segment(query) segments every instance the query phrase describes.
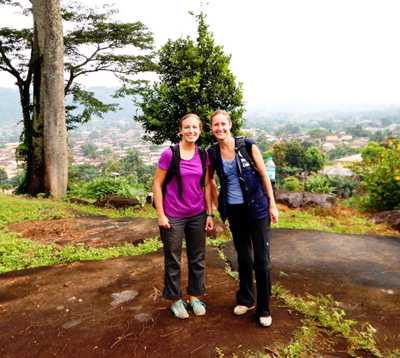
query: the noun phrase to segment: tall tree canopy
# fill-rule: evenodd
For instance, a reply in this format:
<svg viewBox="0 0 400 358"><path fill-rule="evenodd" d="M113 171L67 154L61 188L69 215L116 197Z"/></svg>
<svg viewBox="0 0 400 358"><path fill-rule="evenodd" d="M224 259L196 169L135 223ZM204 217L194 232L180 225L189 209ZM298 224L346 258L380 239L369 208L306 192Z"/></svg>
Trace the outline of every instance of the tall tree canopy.
<svg viewBox="0 0 400 358"><path fill-rule="evenodd" d="M155 69L152 60L153 36L141 22L125 23L115 22L110 19L116 11L107 6L100 10L84 7L75 2L62 2L61 14L64 23L65 73L64 94L72 97L72 104L66 107L66 120L69 127L90 120L92 116L99 116L108 111L116 109L115 105L106 104L97 99L92 92L86 90L81 83L88 74L99 72L107 72L111 73L121 80L124 85L136 86L140 83L137 74ZM38 91L37 84L33 82L34 74L38 78L40 69L33 45L33 37L34 33L32 28L16 28L2 27L0 31L0 70L8 73L15 79L15 83L19 90L23 119L22 144L19 148L19 158L25 158L27 172L25 184L21 190L35 195L38 191L29 182L35 175L34 169L39 166L43 159L34 155L36 142L35 137L41 137L41 132L36 130L41 126L34 123L33 113L37 103L32 103L32 92ZM31 16L32 12L29 1L0 0L0 6L13 6L21 9L21 16ZM82 110L76 110L80 104Z"/></svg>
<svg viewBox="0 0 400 358"><path fill-rule="evenodd" d="M158 67L159 81L154 84L143 89L142 96L136 101L142 111L134 118L143 125L146 132L146 139L158 144L162 143L167 140L174 142L178 141L179 118L189 112L195 112L201 117L205 126L201 140L204 144L211 141L209 130L208 116L216 109L224 109L230 112L233 125L233 132L238 131L242 124L243 105L242 88L241 84L236 83L235 77L229 68L230 62L230 56L224 54L222 46L215 45L212 33L208 29L205 19L205 15L202 13L198 15L194 15L198 23L198 36L195 42L189 38L181 38L175 41L169 40L161 49L158 54Z"/></svg>

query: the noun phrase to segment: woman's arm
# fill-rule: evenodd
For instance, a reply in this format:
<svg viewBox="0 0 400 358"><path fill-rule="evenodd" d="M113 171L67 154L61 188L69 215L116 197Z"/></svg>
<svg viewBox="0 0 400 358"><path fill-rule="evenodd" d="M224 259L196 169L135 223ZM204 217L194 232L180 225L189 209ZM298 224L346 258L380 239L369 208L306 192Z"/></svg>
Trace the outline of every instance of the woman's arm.
<svg viewBox="0 0 400 358"><path fill-rule="evenodd" d="M157 166L153 182L152 190L153 192L153 198L155 206L157 213L158 221L158 225L163 228L169 229L170 227L169 221L164 212L163 203L163 198L162 187L166 177L167 171L158 167Z"/></svg>
<svg viewBox="0 0 400 358"><path fill-rule="evenodd" d="M272 185L269 179L261 153L256 145L253 144L251 148L252 148L252 154L254 162L255 162L256 168L261 178L263 187L267 194L269 198L269 210L272 223L277 223L279 218L279 213L276 205L272 187Z"/></svg>

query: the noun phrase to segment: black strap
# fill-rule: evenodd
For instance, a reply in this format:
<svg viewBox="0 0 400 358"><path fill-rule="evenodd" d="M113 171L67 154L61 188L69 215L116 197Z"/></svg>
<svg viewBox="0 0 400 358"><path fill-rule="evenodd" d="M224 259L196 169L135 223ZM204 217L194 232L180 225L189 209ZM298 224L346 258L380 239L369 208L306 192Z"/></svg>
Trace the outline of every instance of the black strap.
<svg viewBox="0 0 400 358"><path fill-rule="evenodd" d="M175 175L177 180L179 199L183 199L182 192L183 192L182 187L182 178L180 174L180 160L181 160L179 144L175 144L170 146L172 152L172 156L163 185L163 194L165 195L166 188L167 184L171 181ZM199 148L199 155L201 160L202 170L202 174L200 181L201 188L205 186L206 164L206 153L204 149Z"/></svg>
<svg viewBox="0 0 400 358"><path fill-rule="evenodd" d="M251 146L252 148L252 143L248 141L246 141L246 138L242 136L238 136L240 137L235 137L235 152L237 153L241 152L240 153L250 164L254 169L256 169L255 160L254 162Z"/></svg>
<svg viewBox="0 0 400 358"><path fill-rule="evenodd" d="M202 176L200 180L200 186L203 187L205 186L206 167L206 153L205 149L199 148L199 153L201 161L202 167Z"/></svg>
<svg viewBox="0 0 400 358"><path fill-rule="evenodd" d="M170 148L172 152L172 156L170 164L168 168L166 176L163 185L163 195L165 195L166 188L168 184L172 179L175 175L177 179L178 189L178 193L181 199L182 197L182 180L180 174L179 168L180 158L181 160L180 153L179 144L174 144L176 145L171 145Z"/></svg>

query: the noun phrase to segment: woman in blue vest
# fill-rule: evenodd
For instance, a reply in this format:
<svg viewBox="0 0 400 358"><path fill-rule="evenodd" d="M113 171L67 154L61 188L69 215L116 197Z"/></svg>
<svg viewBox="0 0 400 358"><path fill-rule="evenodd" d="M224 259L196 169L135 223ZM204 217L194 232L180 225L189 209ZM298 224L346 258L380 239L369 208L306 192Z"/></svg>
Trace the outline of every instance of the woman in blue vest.
<svg viewBox="0 0 400 358"><path fill-rule="evenodd" d="M236 295L236 305L233 311L235 315L242 315L255 308L258 321L262 326L267 327L273 324L269 305L271 293L270 260L270 224L278 221L278 213L271 184L267 174L261 153L255 144L248 139L241 137L234 138L231 133L232 123L228 112L221 110L217 110L210 116L212 133L218 142L209 147L208 153L211 163L210 172L211 180L215 171L220 179L220 192L218 196L218 209L223 221L228 220L238 258L240 288ZM255 273L257 294L255 299L253 290L253 269ZM212 179L213 184L216 189L215 183Z"/></svg>

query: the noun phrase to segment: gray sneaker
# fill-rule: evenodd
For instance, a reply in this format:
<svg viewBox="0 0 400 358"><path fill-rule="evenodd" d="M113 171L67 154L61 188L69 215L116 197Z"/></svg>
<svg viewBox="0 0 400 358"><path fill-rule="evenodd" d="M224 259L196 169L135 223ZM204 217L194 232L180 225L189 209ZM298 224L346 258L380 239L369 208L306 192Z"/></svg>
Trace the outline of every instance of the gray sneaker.
<svg viewBox="0 0 400 358"><path fill-rule="evenodd" d="M206 304L197 298L193 298L190 303L193 311L196 316L202 316L206 314Z"/></svg>
<svg viewBox="0 0 400 358"><path fill-rule="evenodd" d="M190 316L189 315L186 309L186 303L181 299L172 304L170 308L175 317L179 318L180 319L186 319Z"/></svg>

